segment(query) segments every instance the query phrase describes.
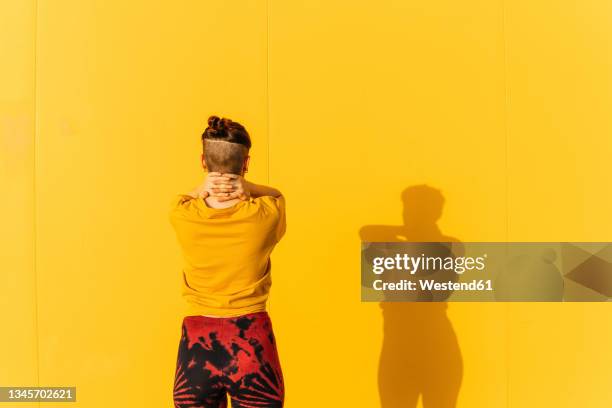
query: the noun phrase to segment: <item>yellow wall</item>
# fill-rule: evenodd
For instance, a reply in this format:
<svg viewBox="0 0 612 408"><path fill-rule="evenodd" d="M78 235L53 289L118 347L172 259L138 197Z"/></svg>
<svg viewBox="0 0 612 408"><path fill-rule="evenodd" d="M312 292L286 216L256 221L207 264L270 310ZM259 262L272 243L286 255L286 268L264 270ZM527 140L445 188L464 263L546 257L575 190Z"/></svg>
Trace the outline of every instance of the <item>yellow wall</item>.
<svg viewBox="0 0 612 408"><path fill-rule="evenodd" d="M165 214L173 194L191 189L200 179L199 138L209 114L225 115L244 124L255 139L249 176L256 182L271 183L288 196L288 233L274 252L273 288L269 307L279 344L289 407L379 407L379 373L383 390L398 382L415 407L419 392L428 396L423 408L451 406L458 388L457 407L603 407L612 404L607 378L611 364L612 318L607 304L409 304L386 307L384 325L380 304L359 302L359 241L387 231L382 226L401 226L404 205L424 214L432 202L427 188L412 188L411 202L401 201L404 189L425 184L440 191L446 201L440 221L406 233L417 239L456 238L462 241L610 241L612 196L610 185L612 78L609 69L612 7L602 0L529 2L525 0L499 1L370 2L190 1L180 2L41 0L2 7L2 35L12 40L3 45L2 92L2 184L11 200L3 200L3 255L2 316L10 323L0 356L10 370L0 370L0 385L77 385L78 407L134 406L169 407L183 305L180 296L180 255ZM408 364L403 368L378 362L383 343ZM400 405L399 395L381 407Z"/></svg>
<svg viewBox="0 0 612 408"><path fill-rule="evenodd" d="M612 106L612 81L610 59L612 4L598 0L580 2L558 1L537 2L522 0L507 2L509 153L509 239L543 241L612 241L612 190L609 177L612 167L612 124L609 113ZM609 368L612 364L612 315L609 304L513 304L508 310L508 347L509 405L517 407L603 407L612 405Z"/></svg>
<svg viewBox="0 0 612 408"><path fill-rule="evenodd" d="M2 324L0 347L0 386L38 386L38 380L36 299L34 193L35 88L35 42L36 22L35 1L25 1L15 2L0 2L0 9L0 85L0 189L2 193L0 217L1 230L0 237L0 320ZM22 403L23 408L38 406L33 403Z"/></svg>

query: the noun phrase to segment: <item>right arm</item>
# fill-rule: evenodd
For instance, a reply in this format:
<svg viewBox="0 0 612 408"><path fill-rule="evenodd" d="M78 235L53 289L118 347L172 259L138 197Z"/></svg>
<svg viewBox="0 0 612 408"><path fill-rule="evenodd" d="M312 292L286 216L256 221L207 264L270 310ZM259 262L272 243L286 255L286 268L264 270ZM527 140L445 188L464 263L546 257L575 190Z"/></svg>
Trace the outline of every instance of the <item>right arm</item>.
<svg viewBox="0 0 612 408"><path fill-rule="evenodd" d="M244 180L246 186L246 190L248 190L251 196L255 197L255 198L263 196L268 196L279 197L283 194L280 191L272 187L257 184Z"/></svg>

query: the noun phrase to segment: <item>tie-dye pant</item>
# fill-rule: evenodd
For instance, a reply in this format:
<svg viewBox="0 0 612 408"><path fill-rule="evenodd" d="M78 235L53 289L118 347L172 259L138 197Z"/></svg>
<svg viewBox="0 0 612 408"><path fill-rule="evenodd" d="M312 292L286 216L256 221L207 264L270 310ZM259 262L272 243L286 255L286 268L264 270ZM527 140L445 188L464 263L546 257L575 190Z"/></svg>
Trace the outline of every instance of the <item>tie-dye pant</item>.
<svg viewBox="0 0 612 408"><path fill-rule="evenodd" d="M237 317L225 317L185 316L182 325L182 335L179 346L174 385L174 403L176 408L223 408L227 406L227 394L231 398L232 408L248 407L271 408L283 407L284 397L284 383L274 335L269 315L265 311L242 315Z"/></svg>

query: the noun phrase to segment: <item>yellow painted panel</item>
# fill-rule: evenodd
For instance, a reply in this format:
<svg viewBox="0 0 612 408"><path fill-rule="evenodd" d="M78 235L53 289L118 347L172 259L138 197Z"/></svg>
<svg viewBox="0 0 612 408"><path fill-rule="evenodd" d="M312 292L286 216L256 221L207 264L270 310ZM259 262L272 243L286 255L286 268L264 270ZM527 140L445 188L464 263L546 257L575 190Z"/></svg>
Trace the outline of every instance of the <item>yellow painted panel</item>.
<svg viewBox="0 0 612 408"><path fill-rule="evenodd" d="M509 150L509 205L510 211L509 234L511 240L604 241L612 241L612 190L609 179L612 168L612 123L609 113L612 107L612 74L610 68L610 48L612 44L612 7L609 2L599 0L535 2L516 0L507 4L507 21L510 137ZM509 369L509 407L607 407L612 405L610 386L612 315L608 304L520 304L510 306Z"/></svg>
<svg viewBox="0 0 612 408"><path fill-rule="evenodd" d="M40 278L41 383L78 386L76 406L89 408L115 406L171 407L175 365L184 303L180 297L182 260L166 215L173 195L191 190L202 179L200 135L210 114L226 116L243 123L255 139L251 173L255 181L267 182L266 34L265 4L261 2L186 2L39 0L39 76L38 80L39 136L37 171L38 251L37 262Z"/></svg>
<svg viewBox="0 0 612 408"><path fill-rule="evenodd" d="M35 85L35 39L36 1L16 2L1 2L0 7L0 60L0 171L0 187L2 191L0 222L2 229L0 236L0 320L3 324L0 346L0 386L38 386L36 320L36 280L34 258L35 248L34 195ZM19 403L23 408L36 406L39 404Z"/></svg>
<svg viewBox="0 0 612 408"><path fill-rule="evenodd" d="M451 236L462 241L506 239L504 84L501 3L436 1L432 2L309 2L298 5L292 2L272 2L270 18L270 180L287 195L288 233L277 249L272 304L282 362L287 378L287 400L290 407L328 406L333 407L377 407L401 406L414 407L422 395L426 407L441 406L477 407L504 406L506 399L506 306L487 304L418 305L387 306L384 320L379 304L360 304L359 283L359 243L361 238L436 239ZM440 220L430 216L442 196L444 201Z"/></svg>

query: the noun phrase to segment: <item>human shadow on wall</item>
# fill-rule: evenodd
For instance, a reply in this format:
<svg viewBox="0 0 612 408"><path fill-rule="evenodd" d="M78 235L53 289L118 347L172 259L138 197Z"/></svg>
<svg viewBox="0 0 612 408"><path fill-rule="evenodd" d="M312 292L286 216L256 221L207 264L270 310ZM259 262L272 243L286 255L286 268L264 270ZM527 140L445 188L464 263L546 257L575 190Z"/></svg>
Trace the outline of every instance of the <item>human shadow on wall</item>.
<svg viewBox="0 0 612 408"><path fill-rule="evenodd" d="M446 313L447 302L380 302L383 318L383 342L379 360L378 375L378 385L381 408L405 408L416 407L420 396L424 408L455 408L463 374L463 363L456 335ZM445 200L439 190L426 185L416 185L406 188L401 195L403 206L403 225L368 225L361 228L359 232L361 240L365 242L452 242L462 244L455 238L443 235L436 222L441 216Z"/></svg>

